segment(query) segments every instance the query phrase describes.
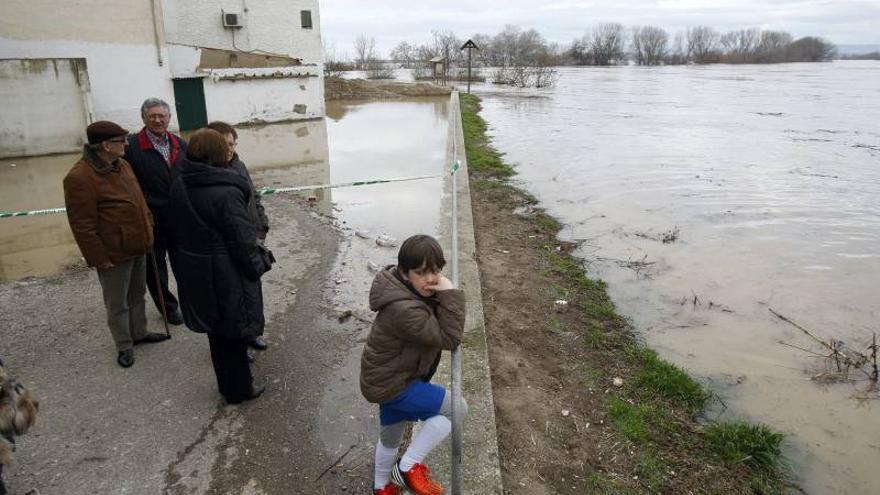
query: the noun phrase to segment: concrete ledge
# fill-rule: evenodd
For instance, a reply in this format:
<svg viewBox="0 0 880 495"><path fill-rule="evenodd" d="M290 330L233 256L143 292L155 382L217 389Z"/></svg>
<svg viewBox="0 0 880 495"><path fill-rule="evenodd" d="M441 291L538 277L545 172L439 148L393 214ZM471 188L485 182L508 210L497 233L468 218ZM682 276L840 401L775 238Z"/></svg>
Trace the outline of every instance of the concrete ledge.
<svg viewBox="0 0 880 495"><path fill-rule="evenodd" d="M462 458L462 494L502 494L502 485L498 451L494 405L483 313L481 284L477 262L471 201L458 94L455 90L451 95L449 109L449 137L447 149L444 186L440 216L440 241L447 256L446 275L451 277L452 237L452 176L457 181L458 193L458 208L459 286L466 292L467 318L462 350L463 395L469 406L469 412L464 422ZM451 475L451 441L446 441L431 457L430 464L448 488ZM445 353L435 380L449 387L451 374L449 353ZM452 165L458 159L462 168L451 176Z"/></svg>

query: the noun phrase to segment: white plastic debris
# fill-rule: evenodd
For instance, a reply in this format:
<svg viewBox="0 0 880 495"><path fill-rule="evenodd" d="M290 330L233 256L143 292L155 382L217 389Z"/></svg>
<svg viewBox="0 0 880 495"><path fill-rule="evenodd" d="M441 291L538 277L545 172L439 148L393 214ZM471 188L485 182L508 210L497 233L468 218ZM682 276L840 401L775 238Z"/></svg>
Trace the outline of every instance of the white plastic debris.
<svg viewBox="0 0 880 495"><path fill-rule="evenodd" d="M397 246L397 241L393 237L383 234L376 238L376 244L382 247L393 247Z"/></svg>
<svg viewBox="0 0 880 495"><path fill-rule="evenodd" d="M567 311L569 307L569 305L568 301L559 299L555 301L554 305L557 313L562 313Z"/></svg>
<svg viewBox="0 0 880 495"><path fill-rule="evenodd" d="M624 383L624 381L623 379L619 377L615 377L613 380L613 385L616 387L622 387Z"/></svg>
<svg viewBox="0 0 880 495"><path fill-rule="evenodd" d="M568 417L570 414L570 410L566 409L563 409L561 412L562 416L564 417Z"/></svg>

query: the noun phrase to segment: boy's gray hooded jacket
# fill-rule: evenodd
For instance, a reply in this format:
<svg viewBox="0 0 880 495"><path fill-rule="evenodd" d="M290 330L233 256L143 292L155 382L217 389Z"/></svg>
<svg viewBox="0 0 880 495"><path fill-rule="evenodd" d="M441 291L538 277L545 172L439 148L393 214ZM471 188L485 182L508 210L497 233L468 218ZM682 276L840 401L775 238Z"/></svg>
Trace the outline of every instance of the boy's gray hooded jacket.
<svg viewBox="0 0 880 495"><path fill-rule="evenodd" d="M463 291L456 289L436 292L437 303L436 316L430 305L415 294L395 276L396 267L392 266L379 272L374 279L370 292L370 309L378 311L364 349L361 362L360 387L365 398L372 403L388 402L405 390L413 380L424 378L430 373L442 350L452 350L460 344L465 322L465 300Z"/></svg>

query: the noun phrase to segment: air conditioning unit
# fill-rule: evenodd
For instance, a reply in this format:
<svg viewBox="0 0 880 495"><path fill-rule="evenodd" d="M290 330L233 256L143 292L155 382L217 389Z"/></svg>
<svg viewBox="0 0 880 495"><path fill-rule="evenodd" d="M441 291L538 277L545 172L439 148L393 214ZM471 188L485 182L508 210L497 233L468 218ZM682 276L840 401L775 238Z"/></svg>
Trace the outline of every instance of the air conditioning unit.
<svg viewBox="0 0 880 495"><path fill-rule="evenodd" d="M233 28L239 28L243 27L243 17L241 13L237 12L232 12L222 11L222 18L223 26Z"/></svg>

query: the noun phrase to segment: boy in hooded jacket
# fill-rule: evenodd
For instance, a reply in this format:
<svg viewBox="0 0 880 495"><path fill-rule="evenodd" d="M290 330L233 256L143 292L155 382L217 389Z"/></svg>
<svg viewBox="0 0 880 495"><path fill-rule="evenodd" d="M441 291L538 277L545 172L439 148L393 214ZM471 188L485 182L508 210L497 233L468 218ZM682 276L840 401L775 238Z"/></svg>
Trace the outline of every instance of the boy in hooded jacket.
<svg viewBox="0 0 880 495"><path fill-rule="evenodd" d="M431 478L430 471L423 462L424 458L450 434L452 397L445 388L430 382L439 362L442 350L454 350L461 342L465 320L465 301L463 291L453 288L451 282L440 273L446 263L443 252L436 240L426 235L415 235L404 241L398 254L398 264L384 269L376 275L370 290L370 309L377 312L362 355L360 381L361 392L369 402L379 404L380 433L375 452L374 495L400 495L403 488L417 495L441 495L445 489ZM397 452L408 422L424 421L408 448L398 461ZM463 400L459 407L466 414L467 407Z"/></svg>

